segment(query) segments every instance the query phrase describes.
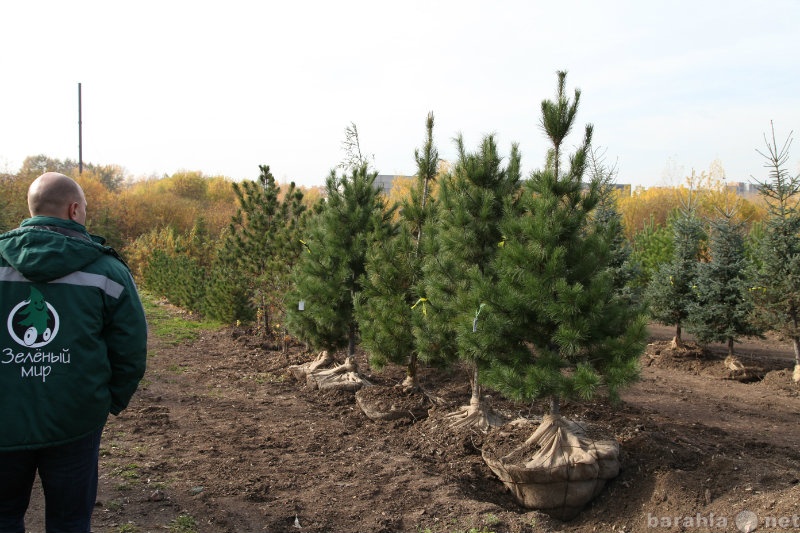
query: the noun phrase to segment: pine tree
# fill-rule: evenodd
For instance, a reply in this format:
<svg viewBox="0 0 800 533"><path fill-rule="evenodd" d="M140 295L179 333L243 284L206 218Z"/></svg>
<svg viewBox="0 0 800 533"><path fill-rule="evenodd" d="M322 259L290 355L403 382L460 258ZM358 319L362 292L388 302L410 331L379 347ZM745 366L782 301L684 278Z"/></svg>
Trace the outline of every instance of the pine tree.
<svg viewBox="0 0 800 533"><path fill-rule="evenodd" d="M700 258L704 234L701 221L696 214L696 210L690 193L689 199L683 206L677 217L672 221L673 235L673 256L670 262L661 265L654 274L646 290L646 296L651 316L654 320L662 324L675 327L674 347L683 347L682 328L688 316L689 308L696 297L693 288L696 284L697 268Z"/></svg>
<svg viewBox="0 0 800 533"><path fill-rule="evenodd" d="M417 269L414 254L414 239L407 227L401 220L400 224L392 224L393 228L390 236L382 242L373 244L366 255L366 272L363 289L356 300L355 311L362 343L367 351L371 365L379 370L389 363L410 364L410 358L415 352L412 328L413 300ZM413 366L408 368L408 378L415 378Z"/></svg>
<svg viewBox="0 0 800 533"><path fill-rule="evenodd" d="M780 150L777 145L773 125L771 141L766 139L767 153L759 152L767 161L765 167L769 169L769 179L758 182L760 195L767 201L768 213L763 236L755 253L754 284L750 291L756 310L756 316L763 326L778 332L792 341L795 357L794 381L800 381L800 209L798 205L800 189L800 175L791 175L785 167L787 161L792 140L791 133Z"/></svg>
<svg viewBox="0 0 800 533"><path fill-rule="evenodd" d="M379 369L389 362L406 365L406 379L403 386L413 389L418 388L417 377L418 356L414 332L427 313L426 299L421 296L422 257L421 246L424 226L430 215L433 202L429 199L431 184L437 175L438 153L433 142L434 115L430 112L426 120L426 139L421 152L415 149L417 168L416 181L410 196L401 206L397 227L386 240L374 243L367 256L366 273L363 290L357 300L355 309L363 344L369 353L372 365Z"/></svg>
<svg viewBox="0 0 800 533"><path fill-rule="evenodd" d="M710 261L698 264L696 281L693 287L694 299L688 306L687 329L700 343L723 342L727 344L729 357L734 355L734 343L742 336L758 335L760 332L751 319L753 305L748 296L747 264L744 251L744 240L741 223L736 223L734 210L721 211L719 216L711 221L709 247Z"/></svg>
<svg viewBox="0 0 800 533"><path fill-rule="evenodd" d="M483 285L494 281L493 261L503 239L500 224L506 210L512 209L519 186L520 157L517 145L513 145L507 166L503 168L493 135L484 138L477 153L467 153L461 138L457 139L459 158L452 173L440 180L436 218L427 226L428 232L426 259L423 269L427 302L427 321L416 333L421 356L427 360L451 362L460 358L470 367L472 391L470 404L452 415L455 425L467 425L485 428L497 422L483 403L481 386L477 378L478 362L489 355L480 350L475 350L464 338L464 328L471 330L474 315L479 312L481 301L480 292Z"/></svg>
<svg viewBox="0 0 800 533"><path fill-rule="evenodd" d="M657 224L652 215L644 225L641 231L635 234L632 244L635 261L642 266L641 280L645 287L659 268L670 261L674 253L673 232L671 226Z"/></svg>
<svg viewBox="0 0 800 533"><path fill-rule="evenodd" d="M295 285L287 302L287 324L291 333L317 348L332 350L348 347L348 359L354 355L358 329L354 314L354 303L363 286L367 252L372 242L385 240L392 230L390 222L394 211L385 207L384 202L374 184L377 172L369 172L365 163L339 178L333 170L326 181L326 201L320 211L314 214L309 222L306 234L302 241L305 248L293 273Z"/></svg>
<svg viewBox="0 0 800 533"><path fill-rule="evenodd" d="M205 281L211 260L213 248L207 232L204 219L200 217L196 222L192 229L184 235L177 235L173 227L165 227L159 230L153 230L138 240L137 246L146 246L148 255L146 262L142 266L141 276L146 287L153 292L168 299L172 303L190 311L202 311L207 287Z"/></svg>
<svg viewBox="0 0 800 533"><path fill-rule="evenodd" d="M252 321L256 316L247 288L249 284L247 277L242 270L224 261L216 260L207 273L207 285L203 303L203 312L211 318L229 324Z"/></svg>
<svg viewBox="0 0 800 533"><path fill-rule="evenodd" d="M617 224L601 225L595 217L603 196L603 180L596 175L585 189L583 183L592 134L591 124L586 127L582 145L569 157L566 167L562 161L561 145L573 126L581 93L576 89L573 102L564 94L566 72L559 72L556 101L546 100L542 103L542 126L553 146L545 169L534 172L523 186L520 215L511 214L503 220L504 243L496 257L497 281L484 286L483 299L485 306L470 338L475 350L494 355L481 360L481 375L485 382L511 398L524 401L549 397L552 415L558 416L562 398L589 399L603 386L613 398L619 389L638 377L638 359L644 348L646 320L614 283L615 240L621 229Z"/></svg>
<svg viewBox="0 0 800 533"><path fill-rule="evenodd" d="M244 291L255 307L257 320L256 329L263 334L271 334L283 320L284 299L290 287L290 277L291 269L302 251L299 235L304 218L305 207L302 202L302 192L291 182L281 200L281 188L266 165L259 165L260 173L258 180L232 184L239 206L231 221L228 236L220 253L220 260L228 268L216 269L216 273L230 272L229 279L224 282L229 285L233 280L246 281L247 285Z"/></svg>

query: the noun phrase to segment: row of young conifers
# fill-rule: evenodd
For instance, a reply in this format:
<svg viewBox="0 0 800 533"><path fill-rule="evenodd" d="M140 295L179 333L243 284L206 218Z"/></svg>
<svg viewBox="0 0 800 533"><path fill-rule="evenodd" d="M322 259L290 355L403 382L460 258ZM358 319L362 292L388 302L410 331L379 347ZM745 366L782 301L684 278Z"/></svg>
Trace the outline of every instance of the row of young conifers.
<svg viewBox="0 0 800 533"><path fill-rule="evenodd" d="M353 357L360 342L375 369L392 363L406 367L405 389L416 390L419 365L448 365L458 361L471 369L471 403L449 418L456 424L487 428L498 421L482 401L484 386L523 403L548 398L550 411L531 438L543 445L519 466L484 449L484 459L524 505L544 510L559 518L570 519L619 471L618 446L614 441L591 441L578 425L559 416L564 399L589 400L599 393L615 398L619 390L636 379L651 319L674 327L677 344L685 327L702 342L726 342L732 353L736 339L774 329L798 344L800 312L800 214L795 203L800 181L786 170L789 142L779 148L773 136L766 144L769 175L760 185L759 209L724 188L695 188L696 183L671 191L678 200L664 224L649 223L632 237L620 207L626 200L613 186L615 173L592 146L593 126L585 125L577 148L568 153L563 144L576 123L580 92L566 93L566 73L559 72L555 97L542 102L540 124L550 143L543 167L522 178L518 145L503 159L491 134L472 152L457 138L458 159L443 170L433 138L434 116L427 115L425 143L413 153L418 167L413 186L401 200L390 204L374 185L377 174L361 156L355 125L347 130L351 148L342 173L332 171L326 182L324 199L309 207L294 184L281 189L267 166L261 166L259 180L232 184L239 208L219 239L208 239L201 227L180 238L166 230L153 234L138 266L146 288L226 322L251 322L255 331L285 345L293 339L330 352L346 350L345 363L333 373L358 372ZM554 453L558 439L581 460ZM794 378L800 379L800 360Z"/></svg>
<svg viewBox="0 0 800 533"><path fill-rule="evenodd" d="M267 166L261 166L259 180L232 183L239 208L220 238L211 239L200 225L184 236L149 237L148 255L137 263L144 286L181 304L227 322L253 322L258 332L281 339L287 335L321 349L353 351L360 342L377 368L389 363L404 364L413 383L418 363L447 364L460 359L475 367L475 389L483 383L515 399L553 398L590 398L597 390L612 394L635 378L649 319L674 326L678 343L685 328L702 342L725 342L733 352L736 339L774 329L797 344L800 307L800 218L795 199L800 180L786 169L789 146L769 137L764 154L770 173L759 185L758 207L721 187L682 187L669 191L678 200L664 224L651 222L635 233L625 226L620 204L632 201L620 195L613 185L615 173L592 146L592 125L584 127L578 147L568 154L563 146L576 121L580 92L566 93L564 72L559 73L555 98L543 100L540 124L551 144L542 169L521 177L519 147L512 144L509 156L501 157L493 135L487 135L473 152L457 137L458 159L443 169L433 138L434 115L427 116L425 143L414 152L418 172L408 194L393 205L372 185L377 174L361 156L356 127L348 128L351 149L342 173L330 172L322 199L309 207L298 187L278 185Z"/></svg>
<svg viewBox="0 0 800 533"><path fill-rule="evenodd" d="M685 329L701 342L726 342L732 354L737 339L770 331L782 334L800 355L800 177L787 170L791 135L784 143L765 135L765 176L756 182L758 195L742 198L725 185L720 163L680 187L622 190L615 184L616 170L592 143L592 125L574 133L581 92L566 91L566 73L558 72L555 96L542 101L539 123L550 144L541 168L523 177L518 144L502 157L492 134L472 150L457 136L457 160L442 162L434 145L434 114L427 116L424 143L413 153L417 168L414 178L398 178L387 196L375 186L377 174L362 153L356 125L346 128L346 159L329 175L322 190L278 184L267 165L260 166L258 180L238 181L183 171L168 177L129 181L119 166L86 164L80 174L77 163L38 156L27 158L18 174L0 174L0 194L9 200L0 213L0 230L12 229L27 215L24 190L45 169L71 175L80 183L92 208L86 227L123 251L141 287L187 309L228 324L240 323L273 340L277 348L296 341L332 353L344 349L348 370L358 343L376 370L392 363L406 368L406 388L415 390L419 365L444 366L460 362L471 370L472 400L458 417L460 423L486 428L496 421L481 402L484 386L517 401L549 400L551 420L557 421L562 399L590 399L598 393L612 397L636 378L649 320L673 326L678 345ZM800 358L793 379L800 382Z"/></svg>

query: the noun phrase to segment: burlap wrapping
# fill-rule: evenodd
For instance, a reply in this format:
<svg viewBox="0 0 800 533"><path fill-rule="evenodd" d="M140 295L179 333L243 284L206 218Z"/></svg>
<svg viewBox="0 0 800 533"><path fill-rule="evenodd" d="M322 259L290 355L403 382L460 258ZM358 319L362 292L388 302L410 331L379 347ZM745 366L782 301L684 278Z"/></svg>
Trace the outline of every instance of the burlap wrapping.
<svg viewBox="0 0 800 533"><path fill-rule="evenodd" d="M309 385L317 387L320 391L335 390L356 391L363 387L371 384L359 374L357 366L353 360L348 357L344 364L336 365L332 368L318 369L308 372L306 380Z"/></svg>
<svg viewBox="0 0 800 533"><path fill-rule="evenodd" d="M292 365L288 367L289 371L296 380L301 381L306 381L309 373L321 368L327 367L333 363L333 357L329 355L328 351L321 351L313 361L298 365Z"/></svg>
<svg viewBox="0 0 800 533"><path fill-rule="evenodd" d="M582 427L567 419L548 415L524 444L502 458L493 457L491 452L485 450L483 456L488 466L512 492L520 503L525 507L542 511L557 519L569 520L575 517L585 505L599 494L607 480L617 476L619 472L619 447L615 441L596 441L586 436ZM535 450L532 456L526 460L526 455Z"/></svg>

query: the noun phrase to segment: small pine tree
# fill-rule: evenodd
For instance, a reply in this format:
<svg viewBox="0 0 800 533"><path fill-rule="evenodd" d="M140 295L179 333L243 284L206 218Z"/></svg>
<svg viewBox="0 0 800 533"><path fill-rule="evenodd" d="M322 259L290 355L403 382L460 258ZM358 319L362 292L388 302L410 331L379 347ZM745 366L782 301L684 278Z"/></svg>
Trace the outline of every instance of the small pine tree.
<svg viewBox="0 0 800 533"><path fill-rule="evenodd" d="M389 363L406 364L406 379L403 386L413 389L418 387L417 376L418 356L414 331L420 321L424 319L427 310L426 299L421 296L422 257L421 253L422 229L430 216L432 203L429 198L430 187L437 174L438 153L433 142L434 115L430 112L425 122L427 134L422 151L416 150L417 174L410 198L403 202L397 227L387 239L373 244L367 256L366 273L363 290L357 300L355 309L363 344L369 353L371 363L378 369Z"/></svg>
<svg viewBox="0 0 800 533"><path fill-rule="evenodd" d="M294 287L287 301L287 324L290 332L316 348L332 350L348 347L348 358L354 355L358 328L354 313L355 299L362 290L367 252L373 241L383 241L391 232L392 209L386 209L383 199L374 184L377 172L369 172L365 163L339 178L333 170L326 181L326 202L309 221L307 232L302 242L305 248L293 272Z"/></svg>
<svg viewBox="0 0 800 533"><path fill-rule="evenodd" d="M658 225L651 214L650 219L646 222L641 230L634 235L632 243L633 255L636 261L642 268L641 282L646 287L657 270L664 264L668 263L674 255L673 230L669 225Z"/></svg>
<svg viewBox="0 0 800 533"><path fill-rule="evenodd" d="M151 291L166 298L172 303L190 311L202 311L206 290L205 280L212 255L212 248L205 226L205 220L200 218L186 235L176 235L175 230L170 227L154 230L137 240L134 246L139 253L144 247L148 258L141 266L141 273L144 284Z"/></svg>
<svg viewBox="0 0 800 533"><path fill-rule="evenodd" d="M414 240L407 227L402 222L398 225L392 224L393 230L385 240L370 247L366 257L366 272L363 282L363 289L359 294L355 304L355 314L362 342L369 356L370 364L380 370L389 363L408 364L411 354L415 352L411 321L416 267L414 260ZM408 377L412 378L412 368L409 368Z"/></svg>
<svg viewBox="0 0 800 533"><path fill-rule="evenodd" d="M646 290L646 294L652 319L662 324L676 327L672 346L683 347L682 328L688 316L689 308L696 297L693 288L696 284L696 274L702 248L704 233L690 196L677 217L672 221L673 235L673 256L670 262L661 265L654 274Z"/></svg>
<svg viewBox="0 0 800 533"><path fill-rule="evenodd" d="M800 381L800 209L797 204L800 191L800 175L791 175L785 167L787 161L792 140L791 133L780 149L777 144L773 125L771 141L766 139L767 153L759 152L767 161L765 167L769 169L769 179L758 182L760 195L766 200L768 216L765 222L764 233L755 252L754 282L750 292L753 299L757 320L765 327L778 332L792 341L795 355L794 381Z"/></svg>
<svg viewBox="0 0 800 533"><path fill-rule="evenodd" d="M694 299L688 306L687 328L701 343L718 342L726 342L729 356L734 355L734 343L742 336L757 336L760 332L751 319L753 305L748 296L747 264L744 251L744 240L741 223L736 223L734 209L721 212L719 217L711 221L709 245L710 261L698 264L696 281L693 287Z"/></svg>
<svg viewBox="0 0 800 533"><path fill-rule="evenodd" d="M222 261L215 261L208 272L206 281L207 285L202 310L208 317L227 324L232 324L238 321L249 322L255 319L256 315L248 290L248 279L242 270Z"/></svg>
<svg viewBox="0 0 800 533"><path fill-rule="evenodd" d="M511 213L503 221L505 241L496 258L497 282L483 286L485 307L470 337L476 349L493 356L482 360L482 377L486 383L511 398L524 401L549 397L551 414L558 417L562 398L590 399L602 386L612 397L638 376L638 359L644 348L646 325L644 318L616 286L613 265L615 256L614 241L621 228L617 225L605 226L592 217L602 200L603 188L602 179L595 177L585 189L583 183L593 127L586 127L583 143L570 158L566 169L561 161L561 145L573 125L581 93L576 89L572 103L564 92L566 72L558 72L557 101L545 100L542 104L542 126L553 147L545 169L535 172L524 185L521 202L522 215Z"/></svg>
<svg viewBox="0 0 800 533"><path fill-rule="evenodd" d="M228 286L235 280L247 282L244 291L255 307L257 320L256 328L262 335L270 334L283 321L284 299L289 288L291 269L302 251L299 236L303 224L305 207L302 203L302 192L291 182L281 200L281 190L267 165L259 165L260 173L258 180L232 184L239 206L236 213L232 218L227 238L220 253L220 261L229 268L214 271L230 278L223 282ZM232 273L229 277L226 270Z"/></svg>

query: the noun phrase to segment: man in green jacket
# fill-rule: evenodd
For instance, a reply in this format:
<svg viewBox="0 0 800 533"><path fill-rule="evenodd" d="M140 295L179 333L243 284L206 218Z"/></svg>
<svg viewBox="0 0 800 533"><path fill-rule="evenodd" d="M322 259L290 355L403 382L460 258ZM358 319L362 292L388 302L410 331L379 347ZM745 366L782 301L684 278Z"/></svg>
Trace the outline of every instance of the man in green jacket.
<svg viewBox="0 0 800 533"><path fill-rule="evenodd" d="M48 172L37 178L27 191L30 216L19 227L0 236L0 533L25 533L24 519L37 469L44 489L47 533L88 532L97 492L99 442L109 413L116 415L126 408L145 371L147 329L144 312L130 271L114 250L103 245L104 240L85 231L86 201L82 188L68 176Z"/></svg>

